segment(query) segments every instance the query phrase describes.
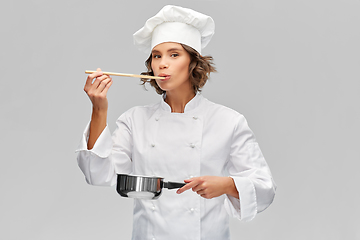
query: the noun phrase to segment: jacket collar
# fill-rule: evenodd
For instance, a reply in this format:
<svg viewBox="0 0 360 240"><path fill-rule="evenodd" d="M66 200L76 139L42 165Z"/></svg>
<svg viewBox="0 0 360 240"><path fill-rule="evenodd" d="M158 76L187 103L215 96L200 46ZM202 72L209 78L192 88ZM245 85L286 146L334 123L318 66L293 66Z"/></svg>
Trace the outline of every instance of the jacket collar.
<svg viewBox="0 0 360 240"><path fill-rule="evenodd" d="M189 112L197 108L200 104L203 99L203 96L199 92L185 105L184 112L185 113ZM160 108L165 111L171 113L171 107L165 102L166 94L167 93L165 93L162 98L161 102L160 103Z"/></svg>

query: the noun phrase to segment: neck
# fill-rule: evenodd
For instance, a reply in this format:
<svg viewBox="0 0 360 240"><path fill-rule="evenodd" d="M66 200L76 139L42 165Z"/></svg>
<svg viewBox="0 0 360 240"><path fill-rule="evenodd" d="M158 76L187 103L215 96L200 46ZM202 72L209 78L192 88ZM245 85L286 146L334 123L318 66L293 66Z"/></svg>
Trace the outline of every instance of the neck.
<svg viewBox="0 0 360 240"><path fill-rule="evenodd" d="M190 91L185 93L183 92L166 92L166 97L165 101L171 108L171 112L180 113L184 113L184 110L187 103L193 98L194 98L195 94L193 91Z"/></svg>

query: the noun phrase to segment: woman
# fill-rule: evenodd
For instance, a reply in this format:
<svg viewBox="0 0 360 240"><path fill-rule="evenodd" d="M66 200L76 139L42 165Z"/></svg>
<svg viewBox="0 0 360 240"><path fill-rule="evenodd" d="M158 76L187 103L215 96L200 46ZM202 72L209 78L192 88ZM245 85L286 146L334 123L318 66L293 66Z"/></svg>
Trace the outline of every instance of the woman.
<svg viewBox="0 0 360 240"><path fill-rule="evenodd" d="M147 74L166 77L162 80L151 80L151 84L163 97L160 103L141 107L135 107L122 114L117 121L117 127L112 137L106 123L108 102L105 96L112 83L111 77L103 74L100 69L95 73L89 75L84 89L92 101L93 110L90 124L86 129L78 151L78 163L85 176L88 183L94 185L115 185L117 174L122 173L163 177L167 181L183 181L188 184L178 190L164 190L160 198L156 200L148 200L134 199L133 239L230 239L228 222L229 215L245 221L252 220L256 214L267 208L272 201L275 193L275 186L269 169L252 132L243 116L235 111L207 100L199 92L211 72L215 71L210 58L201 56L201 49L207 45L214 32L214 22L210 17L189 9L173 6L165 6L158 14L148 20L143 28L134 34L135 43L142 50L150 52L150 57L146 62L148 69Z"/></svg>

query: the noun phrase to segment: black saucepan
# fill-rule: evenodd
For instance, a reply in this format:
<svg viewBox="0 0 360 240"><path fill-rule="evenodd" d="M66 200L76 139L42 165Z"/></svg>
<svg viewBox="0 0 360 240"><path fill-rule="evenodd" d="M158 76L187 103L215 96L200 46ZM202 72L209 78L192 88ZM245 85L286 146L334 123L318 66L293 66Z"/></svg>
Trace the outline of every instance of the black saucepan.
<svg viewBox="0 0 360 240"><path fill-rule="evenodd" d="M162 192L162 188L174 189L183 187L186 183L168 182L164 182L162 177L154 177L134 175L118 174L117 177L117 185L116 189L119 194L124 197L136 198L145 199L155 199L159 198Z"/></svg>

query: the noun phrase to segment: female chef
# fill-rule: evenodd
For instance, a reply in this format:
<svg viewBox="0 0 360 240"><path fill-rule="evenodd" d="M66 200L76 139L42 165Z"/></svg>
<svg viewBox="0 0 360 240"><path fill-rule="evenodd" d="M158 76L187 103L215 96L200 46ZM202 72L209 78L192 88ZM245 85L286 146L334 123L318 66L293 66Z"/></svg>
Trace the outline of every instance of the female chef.
<svg viewBox="0 0 360 240"><path fill-rule="evenodd" d="M144 27L134 34L134 42L140 49L151 55L147 62L148 74L166 77L162 80L151 80L151 84L162 97L160 103L129 109L118 118L116 131L111 135L107 125L107 113L108 105L106 94L112 83L111 77L103 74L100 70L88 76L84 89L91 100L93 107L92 118L84 133L78 151L78 163L89 184L111 186L115 184L119 173L164 177L165 181L183 181L188 184L177 190L164 190L160 198L156 200L134 199L133 234L132 239L159 239L163 240L190 239L229 239L229 215L245 221L251 220L260 212L266 209L273 200L276 188L267 164L261 152L258 144L243 115L231 109L211 102L198 93L211 72L215 71L210 58L201 56L201 51L208 43L214 33L214 23L213 18L192 10L175 6L165 6L158 14L147 20Z"/></svg>

